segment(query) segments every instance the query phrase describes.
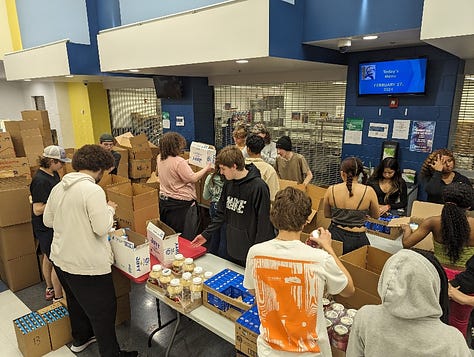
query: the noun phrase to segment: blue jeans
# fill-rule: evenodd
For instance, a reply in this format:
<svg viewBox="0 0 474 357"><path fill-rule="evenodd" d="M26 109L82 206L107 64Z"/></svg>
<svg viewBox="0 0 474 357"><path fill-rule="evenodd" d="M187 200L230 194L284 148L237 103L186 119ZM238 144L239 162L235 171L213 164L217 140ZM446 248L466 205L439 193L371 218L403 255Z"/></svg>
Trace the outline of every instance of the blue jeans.
<svg viewBox="0 0 474 357"><path fill-rule="evenodd" d="M209 245L209 252L220 257L228 260L229 258L227 253L226 234L226 223L223 223L221 227L215 232L214 232ZM216 215L216 206L217 202L211 202L210 204L209 213L212 220Z"/></svg>

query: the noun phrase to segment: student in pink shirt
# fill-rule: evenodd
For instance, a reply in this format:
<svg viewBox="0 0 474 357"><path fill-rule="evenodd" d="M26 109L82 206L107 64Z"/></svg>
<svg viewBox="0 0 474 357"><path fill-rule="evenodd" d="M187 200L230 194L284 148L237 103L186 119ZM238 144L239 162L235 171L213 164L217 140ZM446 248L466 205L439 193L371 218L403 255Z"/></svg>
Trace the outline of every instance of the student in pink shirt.
<svg viewBox="0 0 474 357"><path fill-rule="evenodd" d="M186 141L184 137L178 133L174 132L167 132L159 141L160 154L157 158L157 175L160 181L159 202L160 220L172 228L177 232L183 232L186 214L189 208L197 198L195 187L195 183L211 170L211 164L195 173L185 159L178 155L183 152L186 145Z"/></svg>

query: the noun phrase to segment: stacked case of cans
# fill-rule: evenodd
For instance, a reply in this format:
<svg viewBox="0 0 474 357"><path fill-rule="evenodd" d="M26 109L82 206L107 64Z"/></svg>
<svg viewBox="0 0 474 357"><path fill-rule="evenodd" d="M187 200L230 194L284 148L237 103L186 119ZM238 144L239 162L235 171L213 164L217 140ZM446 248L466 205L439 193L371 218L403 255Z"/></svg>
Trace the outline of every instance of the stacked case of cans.
<svg viewBox="0 0 474 357"><path fill-rule="evenodd" d="M259 334L260 319L259 320L258 310L256 305L254 305L247 311L242 314L236 321L238 323L253 332L257 334Z"/></svg>
<svg viewBox="0 0 474 357"><path fill-rule="evenodd" d="M329 338L331 342L332 346L340 350L345 351L347 347L347 344L351 327L353 323L353 319L357 312L355 309L346 309L342 304L335 302L331 302L328 298L323 298L324 313L326 320L326 324L328 331Z"/></svg>
<svg viewBox="0 0 474 357"><path fill-rule="evenodd" d="M41 315L43 318L47 323L51 323L55 321L65 317L65 316L69 316L69 314L67 310L64 306L59 306L47 312L46 312Z"/></svg>
<svg viewBox="0 0 474 357"><path fill-rule="evenodd" d="M15 325L17 326L23 335L25 335L41 327L46 326L45 322L40 315L36 312L33 312L29 314L21 317L14 320Z"/></svg>
<svg viewBox="0 0 474 357"><path fill-rule="evenodd" d="M390 230L391 228L387 225L366 221L365 223L365 227L370 230L379 232L387 234L390 234ZM387 216L382 216L377 219L389 223L392 219L401 217L398 215L385 215Z"/></svg>
<svg viewBox="0 0 474 357"><path fill-rule="evenodd" d="M229 269L225 269L218 273L206 281L204 284L210 288L216 291L232 298L241 298L243 302L249 305L254 305L254 296L249 293L248 290L243 287L243 275ZM226 311L230 308L229 304L212 294L207 294L207 302L222 311ZM244 310L232 307L243 313Z"/></svg>

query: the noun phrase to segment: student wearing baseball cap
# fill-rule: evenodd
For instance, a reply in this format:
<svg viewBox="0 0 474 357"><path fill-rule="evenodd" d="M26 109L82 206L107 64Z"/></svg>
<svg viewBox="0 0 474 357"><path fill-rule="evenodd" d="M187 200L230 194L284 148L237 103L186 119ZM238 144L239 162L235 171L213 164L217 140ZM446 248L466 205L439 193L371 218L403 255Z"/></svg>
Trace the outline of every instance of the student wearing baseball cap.
<svg viewBox="0 0 474 357"><path fill-rule="evenodd" d="M114 158L114 165L113 169L108 173L112 174L117 175L117 169L119 165L121 158L121 154L113 150L113 147L115 143L115 139L112 135L108 133L105 133L100 136L99 140L100 146L101 146L112 154Z"/></svg>
<svg viewBox="0 0 474 357"><path fill-rule="evenodd" d="M34 236L39 242L39 249L43 255L42 266L42 270L46 283L45 300L60 300L63 296L62 287L53 268L53 266L49 258L53 234L53 229L46 227L43 222L43 214L46 203L53 187L61 181L58 172L66 162L72 162L66 155L65 150L59 146L52 145L45 148L40 160L40 167L35 174L30 185L30 190L32 201L32 225Z"/></svg>

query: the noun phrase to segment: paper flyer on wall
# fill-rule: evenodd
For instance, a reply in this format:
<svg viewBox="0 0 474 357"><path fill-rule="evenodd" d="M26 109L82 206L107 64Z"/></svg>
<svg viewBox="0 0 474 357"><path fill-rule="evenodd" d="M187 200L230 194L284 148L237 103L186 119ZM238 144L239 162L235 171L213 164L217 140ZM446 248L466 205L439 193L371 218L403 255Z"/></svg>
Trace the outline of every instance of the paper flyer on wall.
<svg viewBox="0 0 474 357"><path fill-rule="evenodd" d="M408 138L409 132L410 120L406 120L396 119L395 118L393 126L392 139L400 139L407 140Z"/></svg>
<svg viewBox="0 0 474 357"><path fill-rule="evenodd" d="M436 122L434 121L413 121L411 137L410 142L410 151L427 153L431 153L432 151L434 137Z"/></svg>
<svg viewBox="0 0 474 357"><path fill-rule="evenodd" d="M386 139L388 135L388 131L389 125L384 123L370 123L369 126L368 137Z"/></svg>
<svg viewBox="0 0 474 357"><path fill-rule="evenodd" d="M345 126L344 139L344 143L347 144L359 144L359 146L362 142L363 124L364 120L361 118L346 118Z"/></svg>

